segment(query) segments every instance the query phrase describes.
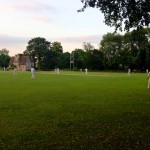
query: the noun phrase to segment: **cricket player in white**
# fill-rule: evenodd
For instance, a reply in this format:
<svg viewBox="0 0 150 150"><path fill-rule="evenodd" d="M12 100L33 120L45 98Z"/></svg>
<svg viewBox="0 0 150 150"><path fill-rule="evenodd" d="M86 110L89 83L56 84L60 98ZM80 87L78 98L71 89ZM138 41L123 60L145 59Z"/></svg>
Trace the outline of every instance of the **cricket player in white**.
<svg viewBox="0 0 150 150"><path fill-rule="evenodd" d="M57 68L57 74L59 74L59 68Z"/></svg>
<svg viewBox="0 0 150 150"><path fill-rule="evenodd" d="M32 66L31 71L31 75L32 73L31 79L35 79L35 70Z"/></svg>
<svg viewBox="0 0 150 150"><path fill-rule="evenodd" d="M85 72L87 76L88 69L86 67Z"/></svg>
<svg viewBox="0 0 150 150"><path fill-rule="evenodd" d="M16 70L16 68L14 68L14 75L17 75Z"/></svg>
<svg viewBox="0 0 150 150"><path fill-rule="evenodd" d="M131 69L128 69L128 76L131 76Z"/></svg>
<svg viewBox="0 0 150 150"><path fill-rule="evenodd" d="M150 87L150 71L149 71L147 76L148 80L148 90Z"/></svg>

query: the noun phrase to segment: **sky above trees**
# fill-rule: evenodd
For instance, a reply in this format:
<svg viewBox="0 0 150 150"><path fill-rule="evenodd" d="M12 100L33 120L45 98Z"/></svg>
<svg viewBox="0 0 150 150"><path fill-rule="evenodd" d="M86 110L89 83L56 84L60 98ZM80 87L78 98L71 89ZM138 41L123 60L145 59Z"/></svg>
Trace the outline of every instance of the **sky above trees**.
<svg viewBox="0 0 150 150"><path fill-rule="evenodd" d="M77 12L78 9L82 8L82 3L78 0L43 0L28 0L24 1L16 0L0 0L0 16L1 20L0 27L0 49L5 48L10 51L9 55L14 55L18 53L22 53L26 49L27 43L31 38L38 37L44 37L48 41L52 42L56 41L61 42L64 50L69 52L77 48L82 48L83 42L89 42L96 47L102 38L102 36L108 32L114 32L114 27L110 28L104 24L104 18L102 13L97 9L88 8L85 12Z"/></svg>

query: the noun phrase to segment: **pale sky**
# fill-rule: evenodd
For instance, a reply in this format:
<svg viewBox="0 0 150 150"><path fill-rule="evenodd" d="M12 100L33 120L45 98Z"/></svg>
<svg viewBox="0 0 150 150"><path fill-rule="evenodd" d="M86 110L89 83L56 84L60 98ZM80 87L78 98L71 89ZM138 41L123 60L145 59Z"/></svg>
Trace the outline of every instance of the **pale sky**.
<svg viewBox="0 0 150 150"><path fill-rule="evenodd" d="M56 41L60 42L63 47L63 51L66 52L66 51L70 52L76 48L83 48L83 42L89 42L97 48L99 43L101 40L103 35L114 31L114 27L108 27L104 22L104 18L102 13L97 9L89 8L82 12L78 13L77 10L83 7L83 5L80 0L21 0L0 0L0 49L5 48L9 51L9 55L12 56L16 54L21 53L26 50L27 42L31 39L37 37L44 37L47 41L52 42Z"/></svg>

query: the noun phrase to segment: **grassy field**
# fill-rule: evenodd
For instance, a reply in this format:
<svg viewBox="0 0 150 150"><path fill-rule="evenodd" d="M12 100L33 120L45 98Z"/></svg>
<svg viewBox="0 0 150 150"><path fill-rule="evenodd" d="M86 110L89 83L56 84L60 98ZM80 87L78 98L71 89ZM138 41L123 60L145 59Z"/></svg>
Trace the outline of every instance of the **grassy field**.
<svg viewBox="0 0 150 150"><path fill-rule="evenodd" d="M0 72L0 150L41 150L78 150L82 149L87 150L146 150L150 149L150 91L147 87L147 83L146 74L135 73L129 78L126 73L93 72L86 75L80 72L65 72L61 71L59 75L54 74L54 72L36 72L36 80L31 80L31 76L30 72L19 72L15 77L11 71L4 72Z"/></svg>

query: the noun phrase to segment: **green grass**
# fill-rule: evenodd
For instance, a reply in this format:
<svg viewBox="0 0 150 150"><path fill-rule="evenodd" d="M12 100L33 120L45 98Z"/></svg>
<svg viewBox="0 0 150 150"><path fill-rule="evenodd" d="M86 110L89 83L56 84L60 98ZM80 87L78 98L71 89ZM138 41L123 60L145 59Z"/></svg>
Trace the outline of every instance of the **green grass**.
<svg viewBox="0 0 150 150"><path fill-rule="evenodd" d="M93 72L86 75L82 72L63 72L62 70L58 76L52 72L36 72L36 80L31 80L30 72L19 72L15 77L11 71L5 72L0 72L0 149L5 150L13 149L14 150L37 150L41 149L46 150L62 150L77 150L81 149L88 150L128 150L142 150L150 149L150 90L147 89L147 83L146 74L137 73L130 77L128 77L126 73Z"/></svg>

